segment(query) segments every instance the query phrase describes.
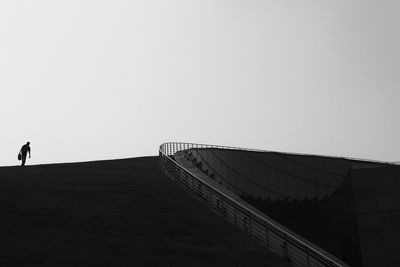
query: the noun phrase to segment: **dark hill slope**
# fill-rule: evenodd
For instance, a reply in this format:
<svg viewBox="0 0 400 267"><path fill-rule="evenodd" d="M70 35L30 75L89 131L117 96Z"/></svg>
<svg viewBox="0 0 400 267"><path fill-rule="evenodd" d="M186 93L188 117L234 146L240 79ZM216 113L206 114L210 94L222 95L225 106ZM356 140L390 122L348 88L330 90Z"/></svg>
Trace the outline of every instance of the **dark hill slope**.
<svg viewBox="0 0 400 267"><path fill-rule="evenodd" d="M286 264L260 246L244 234L214 214L201 204L185 193L166 177L160 170L157 156L131 159L68 164L60 164L19 167L0 167L0 266L190 266L285 266Z"/></svg>

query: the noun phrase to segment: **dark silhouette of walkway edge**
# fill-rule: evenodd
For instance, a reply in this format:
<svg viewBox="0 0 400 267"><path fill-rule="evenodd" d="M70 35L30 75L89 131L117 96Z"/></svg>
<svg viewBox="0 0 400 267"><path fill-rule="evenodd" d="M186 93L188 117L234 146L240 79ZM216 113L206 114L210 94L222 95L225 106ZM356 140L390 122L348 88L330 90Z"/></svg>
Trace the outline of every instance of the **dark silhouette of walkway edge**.
<svg viewBox="0 0 400 267"><path fill-rule="evenodd" d="M210 211L202 204L183 192L160 171L158 157L144 157L130 159L76 163L27 166L23 168L15 167L0 167L0 247L0 266L188 266L286 266L285 262L271 254L249 237Z"/></svg>

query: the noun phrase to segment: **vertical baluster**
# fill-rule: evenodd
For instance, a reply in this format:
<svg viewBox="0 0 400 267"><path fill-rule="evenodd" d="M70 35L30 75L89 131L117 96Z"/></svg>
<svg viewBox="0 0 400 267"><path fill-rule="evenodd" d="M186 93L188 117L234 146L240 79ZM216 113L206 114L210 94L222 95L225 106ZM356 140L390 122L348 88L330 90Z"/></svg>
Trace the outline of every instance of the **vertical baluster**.
<svg viewBox="0 0 400 267"><path fill-rule="evenodd" d="M233 205L234 212L234 216L235 226L238 226L237 221L237 211L235 205Z"/></svg>
<svg viewBox="0 0 400 267"><path fill-rule="evenodd" d="M253 235L252 230L252 221L251 216L248 216L249 220L248 218L249 226L249 232L251 236Z"/></svg>
<svg viewBox="0 0 400 267"><path fill-rule="evenodd" d="M268 227L267 226L265 229L265 231L266 245L269 250L270 247L269 232Z"/></svg>

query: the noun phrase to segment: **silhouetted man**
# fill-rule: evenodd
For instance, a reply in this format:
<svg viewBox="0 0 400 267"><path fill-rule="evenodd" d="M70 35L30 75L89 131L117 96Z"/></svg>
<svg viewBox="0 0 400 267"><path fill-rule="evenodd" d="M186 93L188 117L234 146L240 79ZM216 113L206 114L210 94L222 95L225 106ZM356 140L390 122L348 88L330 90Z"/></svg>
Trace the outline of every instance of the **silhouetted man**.
<svg viewBox="0 0 400 267"><path fill-rule="evenodd" d="M21 166L24 166L26 161L27 153L29 153L29 158L31 158L31 150L29 144L30 146L30 142L28 142L24 145L23 145L19 153L21 154L21 158L22 162Z"/></svg>

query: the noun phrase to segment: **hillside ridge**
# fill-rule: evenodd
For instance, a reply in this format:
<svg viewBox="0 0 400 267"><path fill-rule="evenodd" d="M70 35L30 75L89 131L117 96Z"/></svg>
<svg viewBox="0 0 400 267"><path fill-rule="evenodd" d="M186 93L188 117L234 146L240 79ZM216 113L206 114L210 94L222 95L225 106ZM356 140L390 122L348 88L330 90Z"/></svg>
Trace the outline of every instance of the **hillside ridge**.
<svg viewBox="0 0 400 267"><path fill-rule="evenodd" d="M0 242L1 249L0 266L90 266L94 265L111 266L286 266L286 263L260 246L246 235L214 214L199 202L188 195L167 178L160 170L157 156L125 159L70 163L62 163L21 167L17 166L0 168Z"/></svg>

